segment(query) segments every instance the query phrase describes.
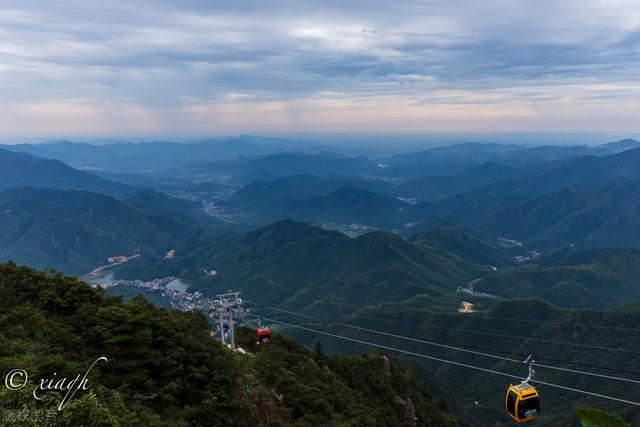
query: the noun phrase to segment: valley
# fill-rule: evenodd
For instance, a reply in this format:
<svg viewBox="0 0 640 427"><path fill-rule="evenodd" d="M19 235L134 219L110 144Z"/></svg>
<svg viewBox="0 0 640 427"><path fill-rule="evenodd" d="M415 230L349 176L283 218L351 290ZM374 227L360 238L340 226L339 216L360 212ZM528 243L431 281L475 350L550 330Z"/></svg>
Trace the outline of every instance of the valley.
<svg viewBox="0 0 640 427"><path fill-rule="evenodd" d="M519 372L518 366L477 355L462 358L457 351L424 343L428 342L521 360L530 353L548 363L605 374L623 365L631 378L640 371L627 329L638 329L640 236L635 227L640 169L634 142L598 148L518 148L493 144L460 145L403 156L371 159L324 152L254 153L239 157L167 167L157 158L153 171L136 171L137 178L124 185L93 176L85 181L40 183L37 172L29 169L29 181L14 173L14 187L0 191L0 260L64 271L133 305L142 296L155 305L170 310L206 313L216 295L230 291L241 292L251 314L271 319L273 330L311 347L321 341L323 352L355 355L372 351L369 346L343 342L352 339L498 371ZM475 372L467 372L401 353L396 356L465 423L472 425L508 425L499 406L504 381ZM626 406L542 387L547 405L538 425L566 424L573 415L562 412L560 403L569 399L577 405L601 407L636 422L640 413ZM539 368L543 380L613 396L617 389L607 381L586 382L580 377ZM106 178L133 172L94 154L91 161ZM66 153L74 152L74 144L65 144ZM82 146L84 157L94 148ZM603 354L603 347L621 350ZM181 180L171 180L179 169Z"/></svg>
<svg viewBox="0 0 640 427"><path fill-rule="evenodd" d="M28 1L2 2L0 14L0 427L640 427L640 4L638 0L336 1Z"/></svg>

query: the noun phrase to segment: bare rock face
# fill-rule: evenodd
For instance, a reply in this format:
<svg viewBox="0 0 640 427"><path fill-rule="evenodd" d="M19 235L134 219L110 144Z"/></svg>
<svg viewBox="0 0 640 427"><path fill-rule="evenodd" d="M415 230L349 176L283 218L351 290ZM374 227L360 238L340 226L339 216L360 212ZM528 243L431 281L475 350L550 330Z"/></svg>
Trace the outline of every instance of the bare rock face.
<svg viewBox="0 0 640 427"><path fill-rule="evenodd" d="M379 359L383 366L388 370L391 368L391 363L390 359L386 356L381 356L380 359Z"/></svg>
<svg viewBox="0 0 640 427"><path fill-rule="evenodd" d="M410 398L405 400L396 395L395 399L395 403L399 408L402 412L404 425L413 427L417 427L417 419L414 405Z"/></svg>

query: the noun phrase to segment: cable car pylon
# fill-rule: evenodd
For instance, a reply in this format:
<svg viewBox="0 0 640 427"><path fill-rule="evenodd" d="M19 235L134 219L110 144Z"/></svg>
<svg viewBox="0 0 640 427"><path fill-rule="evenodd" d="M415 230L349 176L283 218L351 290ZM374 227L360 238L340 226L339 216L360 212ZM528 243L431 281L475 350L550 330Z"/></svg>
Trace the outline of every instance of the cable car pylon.
<svg viewBox="0 0 640 427"><path fill-rule="evenodd" d="M220 333L220 341L225 345L226 338L229 337L229 345L232 350L235 350L235 326L236 320L240 320L244 317L245 313L242 300L239 296L240 292L230 292L225 294L221 294L217 296L208 312L208 316L212 318L216 321L218 329Z"/></svg>

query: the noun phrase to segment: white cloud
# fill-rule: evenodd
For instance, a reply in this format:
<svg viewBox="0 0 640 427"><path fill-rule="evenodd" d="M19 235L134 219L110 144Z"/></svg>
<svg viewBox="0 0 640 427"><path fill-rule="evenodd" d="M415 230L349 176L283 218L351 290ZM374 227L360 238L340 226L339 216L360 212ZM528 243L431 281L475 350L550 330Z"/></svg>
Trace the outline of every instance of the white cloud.
<svg viewBox="0 0 640 427"><path fill-rule="evenodd" d="M300 129L350 130L419 127L426 131L445 124L455 130L493 127L493 131L516 130L517 126L547 130L565 130L557 117L565 117L567 128L578 127L576 119L584 119L593 130L610 130L611 125L633 129L637 120L626 109L638 107L640 44L640 11L635 0L556 0L408 1L227 2L116 1L101 3L61 0L57 2L27 1L0 7L0 122L6 135L34 132L109 133L108 126L122 119L128 133L171 132L210 132L212 123L242 133L249 122L256 132L282 126L281 132ZM72 125L74 115L89 117L80 128ZM138 120L129 120L117 111L126 99L125 111ZM437 123L433 117L448 117Z"/></svg>

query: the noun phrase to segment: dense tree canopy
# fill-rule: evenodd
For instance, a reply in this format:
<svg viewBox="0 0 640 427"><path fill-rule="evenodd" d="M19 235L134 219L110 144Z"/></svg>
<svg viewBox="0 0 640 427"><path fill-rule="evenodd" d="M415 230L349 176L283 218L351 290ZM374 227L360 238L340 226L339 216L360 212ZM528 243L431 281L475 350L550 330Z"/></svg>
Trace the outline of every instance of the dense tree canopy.
<svg viewBox="0 0 640 427"><path fill-rule="evenodd" d="M0 412L6 416L18 410L49 411L50 417L26 418L21 425L110 426L293 425L302 426L333 425L457 425L456 420L433 401L420 385L392 360L383 355L349 356L325 356L319 347L313 353L276 333L272 345L257 349L250 329L240 328L237 339L247 353L234 353L211 338L207 319L199 313L188 313L157 308L141 298L135 298L127 304L81 282L54 272L41 272L9 263L0 265L0 372L4 376L13 369L19 368L29 372L30 383L21 390L0 389ZM30 393L41 378L71 378L83 373L100 356L108 357L108 362L96 364L89 375L90 390L80 390L62 411L56 411L63 395L49 390L42 401L36 401Z"/></svg>

